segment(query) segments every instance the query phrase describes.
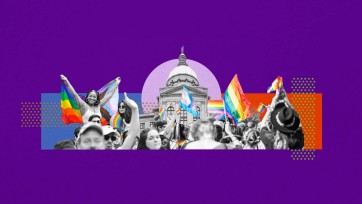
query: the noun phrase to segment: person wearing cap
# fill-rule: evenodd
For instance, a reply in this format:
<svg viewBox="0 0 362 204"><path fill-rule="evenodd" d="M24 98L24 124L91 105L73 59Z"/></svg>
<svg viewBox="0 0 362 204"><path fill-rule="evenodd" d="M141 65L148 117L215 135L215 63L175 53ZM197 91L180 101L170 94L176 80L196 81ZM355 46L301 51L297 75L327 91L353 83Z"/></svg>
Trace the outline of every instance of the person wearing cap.
<svg viewBox="0 0 362 204"><path fill-rule="evenodd" d="M73 140L63 140L58 142L54 145L54 149L57 150L74 150L75 148L75 144Z"/></svg>
<svg viewBox="0 0 362 204"><path fill-rule="evenodd" d="M105 142L103 134L102 128L99 124L91 122L88 122L82 126L79 132L79 135L77 139L76 144L77 149L82 150L104 150L105 148Z"/></svg>
<svg viewBox="0 0 362 204"><path fill-rule="evenodd" d="M121 139L120 135L117 130L112 127L108 125L104 126L102 126L103 136L104 134L105 145L105 149L107 150L111 150L115 149L115 145L121 143Z"/></svg>

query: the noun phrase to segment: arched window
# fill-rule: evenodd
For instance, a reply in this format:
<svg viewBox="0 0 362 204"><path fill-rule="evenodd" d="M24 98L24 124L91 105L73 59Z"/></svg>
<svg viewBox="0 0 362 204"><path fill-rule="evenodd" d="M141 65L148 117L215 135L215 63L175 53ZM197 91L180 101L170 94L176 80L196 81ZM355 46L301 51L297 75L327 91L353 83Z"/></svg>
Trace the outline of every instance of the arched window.
<svg viewBox="0 0 362 204"><path fill-rule="evenodd" d="M197 105L196 109L198 114L198 117L193 116L195 117L193 117L193 121L195 121L200 118L200 109Z"/></svg>
<svg viewBox="0 0 362 204"><path fill-rule="evenodd" d="M167 116L172 116L174 112L174 107L173 106L169 106L167 109Z"/></svg>
<svg viewBox="0 0 362 204"><path fill-rule="evenodd" d="M182 109L180 113L180 124L182 124L186 126L187 124L187 111L186 111Z"/></svg>

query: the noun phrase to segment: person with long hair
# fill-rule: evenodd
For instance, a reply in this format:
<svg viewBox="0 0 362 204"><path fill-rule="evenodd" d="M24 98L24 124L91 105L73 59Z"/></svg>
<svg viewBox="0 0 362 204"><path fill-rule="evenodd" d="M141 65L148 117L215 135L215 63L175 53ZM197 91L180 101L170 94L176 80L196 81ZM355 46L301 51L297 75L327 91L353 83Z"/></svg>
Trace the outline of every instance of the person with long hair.
<svg viewBox="0 0 362 204"><path fill-rule="evenodd" d="M115 128L120 129L124 132L124 131L128 131L129 127L129 125L132 115L132 110L123 100L119 102L118 105L117 113L112 116L110 120L110 125ZM121 119L121 122L120 127L116 127L119 125L114 123L116 122L114 121L119 115Z"/></svg>
<svg viewBox="0 0 362 204"><path fill-rule="evenodd" d="M129 126L129 128L127 132L127 137L125 137L122 144L118 149L119 150L132 150L133 147L139 134L140 129L139 114L139 110L138 106L136 102L128 98L127 93L124 93L124 103L130 108L132 113L131 116Z"/></svg>
<svg viewBox="0 0 362 204"><path fill-rule="evenodd" d="M87 123L90 117L95 114L99 115L101 118L101 107L102 107L110 100L112 96L116 91L121 80L119 76L116 79L116 86L114 86L101 100L99 94L100 93L95 90L91 90L87 92L85 100L82 100L81 98L75 90L68 80L64 75L60 75L61 80L64 81L70 92L73 96L80 110L81 116L82 114L82 119L84 123Z"/></svg>
<svg viewBox="0 0 362 204"><path fill-rule="evenodd" d="M147 128L143 130L140 134L140 137L138 143L137 150L159 150L163 149L162 146L161 136L160 136L158 131L155 128L151 127L152 128Z"/></svg>

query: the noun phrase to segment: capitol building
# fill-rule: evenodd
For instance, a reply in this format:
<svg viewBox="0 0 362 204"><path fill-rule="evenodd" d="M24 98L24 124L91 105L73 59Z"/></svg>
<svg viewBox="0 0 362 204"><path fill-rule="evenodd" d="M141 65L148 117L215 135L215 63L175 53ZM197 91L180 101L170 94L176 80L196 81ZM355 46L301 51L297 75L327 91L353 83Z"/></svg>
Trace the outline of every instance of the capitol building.
<svg viewBox="0 0 362 204"><path fill-rule="evenodd" d="M199 86L199 83L196 72L187 64L187 58L182 49L178 59L178 63L175 67L170 73L166 82L165 83L165 87L161 87L159 90L159 96L157 96L158 107L154 107L153 111L152 113L144 114L140 115L141 130L152 126L155 121L159 120L159 108L161 107L165 108L167 112L167 116L170 116L174 111L175 104L178 104L180 101L182 93L182 87L186 87L189 91L193 98L196 107L200 117L203 118L207 116L207 103L210 98L208 95L208 88L203 87ZM186 125L187 125L198 119L191 114L182 109L181 108L180 123Z"/></svg>

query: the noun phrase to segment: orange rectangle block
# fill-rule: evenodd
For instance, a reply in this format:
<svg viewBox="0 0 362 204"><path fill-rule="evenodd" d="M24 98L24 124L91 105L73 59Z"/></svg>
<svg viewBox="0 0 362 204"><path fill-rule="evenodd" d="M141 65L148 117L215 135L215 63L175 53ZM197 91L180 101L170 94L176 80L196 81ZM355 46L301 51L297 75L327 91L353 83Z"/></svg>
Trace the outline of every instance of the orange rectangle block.
<svg viewBox="0 0 362 204"><path fill-rule="evenodd" d="M304 143L305 150L306 149L322 150L322 94L320 93L306 94L288 93L288 97L292 105L300 116L304 134L305 138ZM245 93L246 97L250 100L250 110L256 110L259 104L262 103L267 106L272 102L272 98L276 95L272 93L270 94L258 93ZM266 111L261 114L261 118L264 116Z"/></svg>

